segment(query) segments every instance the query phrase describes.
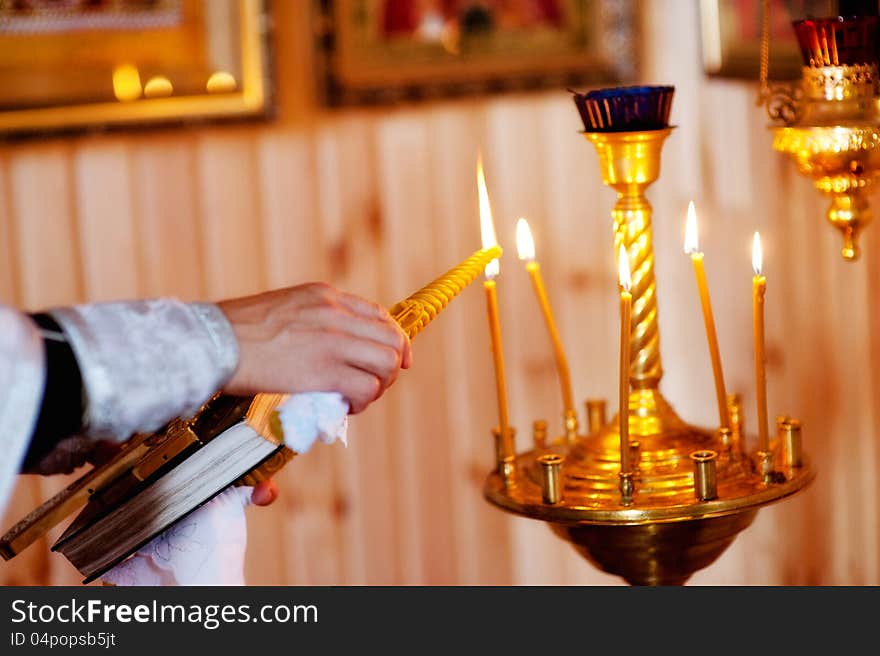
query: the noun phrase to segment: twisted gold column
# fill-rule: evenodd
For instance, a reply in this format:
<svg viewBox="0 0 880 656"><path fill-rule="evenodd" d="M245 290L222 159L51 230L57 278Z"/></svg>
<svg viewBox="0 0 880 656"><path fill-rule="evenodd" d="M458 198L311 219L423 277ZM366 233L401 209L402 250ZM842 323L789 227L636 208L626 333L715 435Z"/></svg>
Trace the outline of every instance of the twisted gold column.
<svg viewBox="0 0 880 656"><path fill-rule="evenodd" d="M630 384L637 389L656 389L662 376L654 267L653 243L651 229L652 208L639 189L628 186L626 190L619 193L619 198L612 211L614 226L615 253L622 243L627 252L631 268L633 304L631 326L631 353Z"/></svg>
<svg viewBox="0 0 880 656"><path fill-rule="evenodd" d="M586 138L594 144L598 153L603 182L618 192L618 199L612 211L616 254L621 244L626 248L631 267L633 304L630 381L635 390L656 390L662 376L659 337L651 218L653 209L644 194L647 187L659 178L661 148L672 128L658 130L614 133L593 132L585 133Z"/></svg>

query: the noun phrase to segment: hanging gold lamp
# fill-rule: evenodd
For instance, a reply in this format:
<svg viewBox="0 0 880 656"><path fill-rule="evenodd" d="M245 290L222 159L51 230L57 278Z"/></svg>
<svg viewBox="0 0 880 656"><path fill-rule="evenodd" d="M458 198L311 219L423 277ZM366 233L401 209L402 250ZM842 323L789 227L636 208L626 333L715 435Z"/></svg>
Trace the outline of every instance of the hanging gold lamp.
<svg viewBox="0 0 880 656"><path fill-rule="evenodd" d="M766 104L770 117L775 121L773 149L791 156L801 174L811 178L818 190L831 199L826 219L843 235L842 256L851 262L859 257L858 235L873 220L869 197L880 174L880 87L878 72L878 30L880 19L875 15L854 15L801 19L792 23L803 57L802 77L794 89L780 84L770 88L767 79L769 52L769 3L764 0L761 52L761 84L759 103Z"/></svg>

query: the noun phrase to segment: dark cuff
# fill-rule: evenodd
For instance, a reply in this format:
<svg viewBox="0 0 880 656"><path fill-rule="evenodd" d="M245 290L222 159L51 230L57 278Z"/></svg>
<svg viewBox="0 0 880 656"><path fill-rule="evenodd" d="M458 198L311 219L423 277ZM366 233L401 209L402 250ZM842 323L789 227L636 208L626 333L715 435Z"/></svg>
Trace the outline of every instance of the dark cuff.
<svg viewBox="0 0 880 656"><path fill-rule="evenodd" d="M81 431L84 407L83 390L81 375L74 353L67 341L61 328L50 315L39 313L30 316L39 328L45 345L46 379L40 412L25 460L21 467L22 471L29 471L62 440Z"/></svg>

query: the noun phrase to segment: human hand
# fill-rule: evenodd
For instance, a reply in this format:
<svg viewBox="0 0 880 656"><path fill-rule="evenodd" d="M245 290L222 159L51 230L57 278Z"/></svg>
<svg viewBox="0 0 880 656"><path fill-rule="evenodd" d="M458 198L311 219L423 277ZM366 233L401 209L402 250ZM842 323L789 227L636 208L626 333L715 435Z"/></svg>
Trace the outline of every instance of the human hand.
<svg viewBox="0 0 880 656"><path fill-rule="evenodd" d="M348 401L351 414L357 414L382 395L396 379L401 368L408 369L413 359L409 340L385 309L360 297L345 293L323 283L311 283L298 286L218 303L234 330L240 349L239 366L224 389L226 393L244 395L263 392L292 393L320 391L341 393Z"/></svg>

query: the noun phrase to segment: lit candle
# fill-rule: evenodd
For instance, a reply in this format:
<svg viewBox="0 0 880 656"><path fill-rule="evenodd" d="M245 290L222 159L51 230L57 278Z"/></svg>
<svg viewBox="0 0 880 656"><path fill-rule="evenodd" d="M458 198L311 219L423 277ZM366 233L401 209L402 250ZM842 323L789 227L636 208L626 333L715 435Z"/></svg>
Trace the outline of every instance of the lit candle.
<svg viewBox="0 0 880 656"><path fill-rule="evenodd" d="M719 416L720 428L730 428L727 404L727 397L712 308L703 264L704 256L699 249L697 223L693 200L688 205L684 250L691 257L694 268L698 290L700 298L714 379Z"/></svg>
<svg viewBox="0 0 880 656"><path fill-rule="evenodd" d="M632 307L631 282L629 262L625 248L621 245L619 251L620 316L620 364L619 387L619 412L620 456L621 474L630 473L629 430L629 391L631 312Z"/></svg>
<svg viewBox="0 0 880 656"><path fill-rule="evenodd" d="M759 433L758 452L769 452L769 433L766 390L766 385L764 323L764 302L766 287L766 279L762 274L762 251L759 233L755 231L753 241L752 260L754 273L753 282L753 313L754 347L758 425Z"/></svg>
<svg viewBox="0 0 880 656"><path fill-rule="evenodd" d="M546 292L539 264L536 260L534 240L526 219L520 218L517 223L516 230L517 247L519 259L526 262L526 269L530 276L553 346L561 389L565 415L569 416L575 413L571 387L570 372L560 336L558 332L550 304Z"/></svg>
<svg viewBox="0 0 880 656"><path fill-rule="evenodd" d="M500 263L497 258L490 261L484 269L485 277L484 286L486 297L491 344L495 373L499 420L499 426L504 452L507 457L512 457L514 453L509 421L503 354L495 278L500 272ZM497 246L497 242L481 158L478 162L477 172L482 245L485 250Z"/></svg>

